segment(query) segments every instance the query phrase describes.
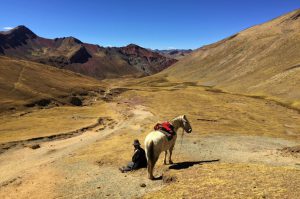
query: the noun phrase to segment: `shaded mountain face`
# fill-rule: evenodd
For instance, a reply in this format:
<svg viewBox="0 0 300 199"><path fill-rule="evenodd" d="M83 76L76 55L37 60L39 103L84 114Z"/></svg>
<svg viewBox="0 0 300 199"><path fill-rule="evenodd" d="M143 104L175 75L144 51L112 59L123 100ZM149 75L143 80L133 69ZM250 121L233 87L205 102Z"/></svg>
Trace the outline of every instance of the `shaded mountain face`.
<svg viewBox="0 0 300 199"><path fill-rule="evenodd" d="M157 52L164 56L175 59L179 60L181 59L192 52L194 51L190 49L176 49L164 50L160 50L156 49L156 50L153 51L156 52Z"/></svg>
<svg viewBox="0 0 300 199"><path fill-rule="evenodd" d="M168 67L177 61L175 59L169 58L141 47L133 44L119 48L106 48L91 44L84 43L73 37L67 37L52 39L48 39L37 36L30 30L24 26L19 26L11 30L0 32L0 54L4 55L38 62L70 70L100 79L109 78L114 78L124 76L142 76L154 74Z"/></svg>
<svg viewBox="0 0 300 199"><path fill-rule="evenodd" d="M287 14L260 25L254 26L230 37L210 45L204 46L198 49L161 73L177 79L188 81L194 81L206 86L212 86L232 92L261 96L267 96L274 99L285 102L296 107L300 107L300 25L300 9Z"/></svg>
<svg viewBox="0 0 300 199"><path fill-rule="evenodd" d="M37 38L37 36L31 31L24 26L19 26L9 31L1 31L0 34L0 53L3 53L5 49L10 48L15 48L24 45L25 45L28 43L25 41Z"/></svg>
<svg viewBox="0 0 300 199"><path fill-rule="evenodd" d="M177 61L176 59L168 58L167 57L160 54L141 47L134 44L130 44L129 46L123 47L120 48L120 52L125 56L125 58L130 65L134 66L137 70L142 71L147 74L153 74L163 70L164 69L173 64Z"/></svg>

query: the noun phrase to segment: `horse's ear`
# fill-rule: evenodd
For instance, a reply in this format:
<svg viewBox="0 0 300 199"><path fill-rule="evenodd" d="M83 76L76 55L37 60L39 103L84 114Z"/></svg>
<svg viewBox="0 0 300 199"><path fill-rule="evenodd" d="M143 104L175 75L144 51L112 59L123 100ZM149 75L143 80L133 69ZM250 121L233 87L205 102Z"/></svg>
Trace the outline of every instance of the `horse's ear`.
<svg viewBox="0 0 300 199"><path fill-rule="evenodd" d="M186 115L183 115L183 119L186 120L187 120Z"/></svg>

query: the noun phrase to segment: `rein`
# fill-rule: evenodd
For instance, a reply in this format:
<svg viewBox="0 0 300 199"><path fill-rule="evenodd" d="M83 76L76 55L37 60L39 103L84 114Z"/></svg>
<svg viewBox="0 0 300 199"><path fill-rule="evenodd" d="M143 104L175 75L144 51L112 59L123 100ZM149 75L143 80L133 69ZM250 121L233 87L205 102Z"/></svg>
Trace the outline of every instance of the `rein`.
<svg viewBox="0 0 300 199"><path fill-rule="evenodd" d="M180 146L179 153L181 153L181 151L183 140L184 133L184 129L182 127L182 132Z"/></svg>

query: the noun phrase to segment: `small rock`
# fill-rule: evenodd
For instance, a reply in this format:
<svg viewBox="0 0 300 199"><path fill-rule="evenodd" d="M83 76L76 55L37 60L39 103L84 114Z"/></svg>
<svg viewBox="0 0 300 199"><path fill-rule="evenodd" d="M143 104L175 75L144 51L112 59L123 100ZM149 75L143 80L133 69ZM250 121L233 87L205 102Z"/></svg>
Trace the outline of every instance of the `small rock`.
<svg viewBox="0 0 300 199"><path fill-rule="evenodd" d="M35 144L30 146L28 146L32 149L36 149L40 148L40 145L39 144Z"/></svg>
<svg viewBox="0 0 300 199"><path fill-rule="evenodd" d="M82 104L83 104L81 99L77 97L71 97L70 102L72 104L76 106L82 106Z"/></svg>
<svg viewBox="0 0 300 199"><path fill-rule="evenodd" d="M100 189L102 187L98 186L97 189Z"/></svg>
<svg viewBox="0 0 300 199"><path fill-rule="evenodd" d="M140 186L141 187L146 187L146 184L145 183L141 183Z"/></svg>

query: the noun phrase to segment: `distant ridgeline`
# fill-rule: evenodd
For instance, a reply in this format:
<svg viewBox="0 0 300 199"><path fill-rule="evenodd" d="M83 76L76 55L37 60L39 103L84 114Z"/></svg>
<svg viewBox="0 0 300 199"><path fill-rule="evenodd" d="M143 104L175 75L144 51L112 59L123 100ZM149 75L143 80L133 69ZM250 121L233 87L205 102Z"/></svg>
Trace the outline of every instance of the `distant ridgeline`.
<svg viewBox="0 0 300 199"><path fill-rule="evenodd" d="M109 78L114 78L124 76L144 76L154 74L163 70L176 62L177 60L152 51L133 44L123 47L106 48L96 45L84 43L73 37L67 37L52 39L48 39L40 37L24 26L19 26L11 30L0 32L0 54L7 56L29 60L54 66L60 68L62 68L100 79Z"/></svg>

